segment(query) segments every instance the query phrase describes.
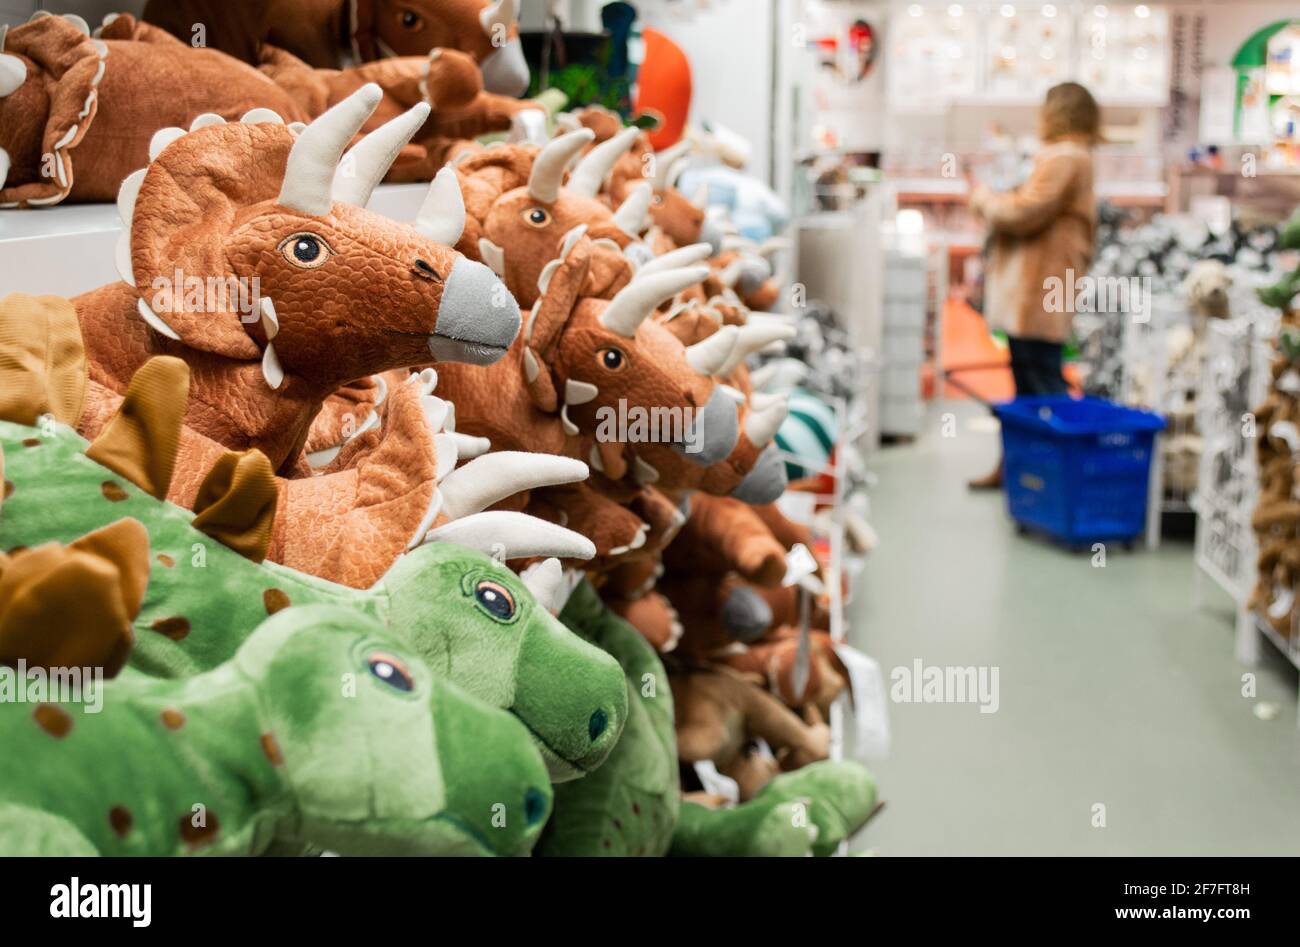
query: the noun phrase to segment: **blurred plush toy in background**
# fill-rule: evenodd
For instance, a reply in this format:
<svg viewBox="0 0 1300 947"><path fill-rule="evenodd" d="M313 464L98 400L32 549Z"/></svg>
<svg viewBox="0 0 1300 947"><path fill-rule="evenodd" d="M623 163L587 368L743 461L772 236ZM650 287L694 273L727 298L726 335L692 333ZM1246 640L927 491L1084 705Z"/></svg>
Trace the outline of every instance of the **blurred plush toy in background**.
<svg viewBox="0 0 1300 947"><path fill-rule="evenodd" d="M400 6L377 0L149 0L142 17L190 44L197 25L205 28L205 44L256 66L264 43L280 47L315 68L336 69L389 57L422 57L438 46L470 54L481 69L487 92L510 96L523 95L530 77L518 37L516 0L411 0Z"/></svg>

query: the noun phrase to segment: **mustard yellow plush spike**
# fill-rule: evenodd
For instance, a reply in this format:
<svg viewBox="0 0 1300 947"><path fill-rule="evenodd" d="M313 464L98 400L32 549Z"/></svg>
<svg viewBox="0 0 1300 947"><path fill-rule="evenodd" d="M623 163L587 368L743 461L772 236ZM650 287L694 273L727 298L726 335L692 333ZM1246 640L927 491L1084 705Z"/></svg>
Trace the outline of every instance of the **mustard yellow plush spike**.
<svg viewBox="0 0 1300 947"><path fill-rule="evenodd" d="M226 451L201 483L194 505L195 515L193 526L254 562L264 561L269 548L277 500L277 490L274 472L269 460L260 450L252 449L242 452Z"/></svg>
<svg viewBox="0 0 1300 947"><path fill-rule="evenodd" d="M123 401L116 413L86 451L86 456L119 474L158 499L165 498L171 481L185 410L190 378L189 367L182 359L169 356L156 356L144 363L133 376Z"/></svg>
<svg viewBox="0 0 1300 947"><path fill-rule="evenodd" d="M75 425L80 418L84 399L87 375L85 353L75 309L67 299L55 296L36 296L16 292L0 299L0 419L35 426L39 417L48 414L66 425Z"/></svg>
<svg viewBox="0 0 1300 947"><path fill-rule="evenodd" d="M134 643L132 625L142 602L149 571L149 538L145 527L135 519L123 519L86 535L65 547L54 542L0 556L0 663L12 665L23 659L29 668L99 667L110 678L122 668Z"/></svg>

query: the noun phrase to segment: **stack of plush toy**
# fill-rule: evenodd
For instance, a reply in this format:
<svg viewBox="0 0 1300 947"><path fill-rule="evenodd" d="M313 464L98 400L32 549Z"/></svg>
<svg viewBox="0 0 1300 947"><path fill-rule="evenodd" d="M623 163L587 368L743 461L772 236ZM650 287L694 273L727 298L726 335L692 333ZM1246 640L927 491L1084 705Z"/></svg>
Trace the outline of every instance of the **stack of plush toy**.
<svg viewBox="0 0 1300 947"><path fill-rule="evenodd" d="M878 809L873 778L857 763L830 759L829 705L848 690L853 652L830 638L820 566L786 586L789 553L815 537L776 509L788 479L775 439L788 399L754 386L749 359L795 336L790 318L762 313L780 294L764 250L675 187L686 149L655 153L642 132L600 108L561 115L487 90L521 92L513 0L424 4L389 23L380 4L345 3L315 24L287 0L226 31L231 53L194 47L127 15L109 18L93 37L79 17L41 16L0 38L0 204L23 207L114 197L123 223L118 282L70 299L14 294L0 301L0 662L25 669L103 668L102 714L56 698L2 705L0 853L174 854L267 852L702 855L830 854ZM383 180L431 182L407 223L365 209ZM734 799L695 789L699 767L732 781Z"/></svg>
<svg viewBox="0 0 1300 947"><path fill-rule="evenodd" d="M1259 292L1260 300L1281 312L1270 390L1264 402L1254 412L1259 489L1257 506L1252 521L1258 548L1258 578L1249 604L1282 636L1289 639L1298 632L1296 592L1300 587L1300 482L1296 478L1297 459L1300 455L1300 318L1293 302L1300 289L1300 266L1277 282ZM1279 244L1283 249L1300 250L1300 211L1279 230Z"/></svg>

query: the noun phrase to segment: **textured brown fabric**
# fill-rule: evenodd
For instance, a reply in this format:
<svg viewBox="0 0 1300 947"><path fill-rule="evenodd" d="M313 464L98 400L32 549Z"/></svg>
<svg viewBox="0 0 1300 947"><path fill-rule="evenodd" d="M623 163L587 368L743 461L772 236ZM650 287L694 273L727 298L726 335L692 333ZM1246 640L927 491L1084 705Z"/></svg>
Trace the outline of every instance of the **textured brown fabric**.
<svg viewBox="0 0 1300 947"><path fill-rule="evenodd" d="M287 121L306 121L313 117L300 109L291 95L255 69L213 49L192 47L123 13L105 32L123 38L92 41L61 17L44 17L9 30L5 52L20 56L27 65L28 79L17 92L0 100L0 145L10 153L13 163L0 202L114 201L125 176L148 163L148 146L155 131L168 125L186 128L197 115L210 111L235 122L252 107L272 108ZM56 155L55 175L49 177L41 164L46 154Z"/></svg>
<svg viewBox="0 0 1300 947"><path fill-rule="evenodd" d="M147 0L143 10L143 19L189 44L195 36L195 26L201 24L204 31L204 45L249 64L256 63L261 39L266 30L266 20L269 8L265 0Z"/></svg>
<svg viewBox="0 0 1300 947"><path fill-rule="evenodd" d="M190 371L185 362L176 357L158 356L148 360L132 377L125 396L115 415L86 451L86 456L116 472L159 499L165 498L170 487L188 395Z"/></svg>
<svg viewBox="0 0 1300 947"><path fill-rule="evenodd" d="M679 756L684 763L711 759L722 773L742 772L746 766L748 745L756 738L762 738L772 747L783 769L794 769L829 756L830 729L819 721L805 722L761 686L761 677L739 674L728 668L712 668L670 673L670 682L673 693Z"/></svg>
<svg viewBox="0 0 1300 947"><path fill-rule="evenodd" d="M0 662L13 665L20 659L35 668L103 667L105 675L112 676L122 667L133 643L132 623L140 607L149 575L149 539L144 526L134 519L123 519L82 537L67 546L51 543L6 555L0 552Z"/></svg>
<svg viewBox="0 0 1300 947"><path fill-rule="evenodd" d="M75 309L67 299L54 296L34 296L18 293L0 299L0 419L33 426L41 415L49 414L62 423L74 426L81 414L85 391L87 366Z"/></svg>
<svg viewBox="0 0 1300 947"><path fill-rule="evenodd" d="M1073 299L1068 299L1063 311L1047 311L1047 281L1054 278L1069 285L1068 273L1072 270L1075 281L1087 275L1093 250L1096 220L1091 151L1082 143L1069 138L1043 146L1027 181L1014 191L996 194L978 188L970 200L971 211L988 223L992 242L986 269L984 312L991 329L1000 329L1015 337L1064 343L1070 335L1073 313Z"/></svg>
<svg viewBox="0 0 1300 947"><path fill-rule="evenodd" d="M194 503L195 516L192 526L255 562L260 562L266 558L271 541L277 501L277 483L269 461L260 451L254 449L241 452L226 452L203 480Z"/></svg>

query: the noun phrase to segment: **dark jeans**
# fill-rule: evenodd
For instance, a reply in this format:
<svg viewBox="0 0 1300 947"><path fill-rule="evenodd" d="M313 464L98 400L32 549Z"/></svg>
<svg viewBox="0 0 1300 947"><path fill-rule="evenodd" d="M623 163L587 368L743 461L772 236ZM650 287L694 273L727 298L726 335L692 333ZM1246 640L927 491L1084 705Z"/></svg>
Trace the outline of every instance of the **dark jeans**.
<svg viewBox="0 0 1300 947"><path fill-rule="evenodd" d="M1008 337L1011 365L1017 397L1044 395L1063 395L1068 393L1069 387L1062 373L1063 344L1039 340Z"/></svg>

